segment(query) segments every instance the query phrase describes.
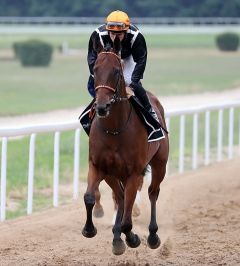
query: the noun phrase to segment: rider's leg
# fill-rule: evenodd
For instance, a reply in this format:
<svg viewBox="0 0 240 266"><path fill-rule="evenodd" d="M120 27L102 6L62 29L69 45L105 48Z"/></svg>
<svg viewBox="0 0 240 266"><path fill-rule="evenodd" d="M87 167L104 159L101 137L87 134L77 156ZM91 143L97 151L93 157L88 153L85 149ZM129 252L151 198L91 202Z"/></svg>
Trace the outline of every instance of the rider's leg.
<svg viewBox="0 0 240 266"><path fill-rule="evenodd" d="M134 70L136 64L134 61L132 56L128 56L130 57L124 59L123 62L123 72L126 85L126 86L130 86L133 90L138 99L139 99L146 110L158 121L159 121L157 116L149 101L148 97L145 90L142 86L141 82L135 83L134 84L131 80L132 74Z"/></svg>
<svg viewBox="0 0 240 266"><path fill-rule="evenodd" d="M151 105L149 99L145 90L142 86L141 82L137 82L139 83L131 83L130 86L132 87L135 94L142 104L147 111L159 122L159 120L155 111Z"/></svg>

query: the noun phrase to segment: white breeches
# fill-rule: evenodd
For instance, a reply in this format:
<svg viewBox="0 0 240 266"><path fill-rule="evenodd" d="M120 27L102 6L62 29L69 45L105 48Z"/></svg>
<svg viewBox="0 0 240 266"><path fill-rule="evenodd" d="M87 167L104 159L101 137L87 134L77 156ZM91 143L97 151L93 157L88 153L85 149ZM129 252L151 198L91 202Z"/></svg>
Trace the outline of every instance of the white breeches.
<svg viewBox="0 0 240 266"><path fill-rule="evenodd" d="M129 57L122 60L123 68L123 73L125 81L126 86L130 85L131 81L131 77L136 64L134 61L132 56L129 56Z"/></svg>

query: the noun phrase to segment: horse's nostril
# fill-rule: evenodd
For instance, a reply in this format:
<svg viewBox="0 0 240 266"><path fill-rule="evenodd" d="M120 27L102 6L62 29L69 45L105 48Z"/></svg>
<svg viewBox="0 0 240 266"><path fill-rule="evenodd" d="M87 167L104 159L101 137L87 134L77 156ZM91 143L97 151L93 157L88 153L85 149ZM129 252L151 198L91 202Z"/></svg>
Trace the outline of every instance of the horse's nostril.
<svg viewBox="0 0 240 266"><path fill-rule="evenodd" d="M98 116L106 116L108 110L107 105L103 105L99 106L100 105L96 106L96 111Z"/></svg>

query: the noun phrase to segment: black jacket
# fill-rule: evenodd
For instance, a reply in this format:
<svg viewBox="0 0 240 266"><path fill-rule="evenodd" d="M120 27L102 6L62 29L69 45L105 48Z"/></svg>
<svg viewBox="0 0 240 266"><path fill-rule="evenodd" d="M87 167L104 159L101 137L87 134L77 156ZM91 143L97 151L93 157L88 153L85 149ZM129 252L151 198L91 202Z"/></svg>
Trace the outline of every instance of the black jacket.
<svg viewBox="0 0 240 266"><path fill-rule="evenodd" d="M145 69L147 58L147 49L145 39L143 35L139 31L137 27L131 24L122 42L121 43L122 47L121 52L121 58L124 59L132 55L133 59L136 64L131 78L132 82L138 83L141 78L142 80ZM112 45L112 42L107 30L106 29L105 25L102 25L96 29L92 34L89 41L87 61L89 66L90 73L93 75L93 68L97 57L97 53L94 49L94 42L101 42L102 46L104 46L108 43Z"/></svg>

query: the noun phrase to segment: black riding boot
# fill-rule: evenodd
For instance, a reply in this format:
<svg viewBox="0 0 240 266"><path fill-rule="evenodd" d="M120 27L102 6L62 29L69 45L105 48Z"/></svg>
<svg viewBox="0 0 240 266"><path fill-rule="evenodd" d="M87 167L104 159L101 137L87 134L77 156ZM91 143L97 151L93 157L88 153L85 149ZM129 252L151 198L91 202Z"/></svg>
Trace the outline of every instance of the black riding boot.
<svg viewBox="0 0 240 266"><path fill-rule="evenodd" d="M136 96L140 101L145 109L153 116L153 118L159 122L159 120L155 111L151 105L149 99L145 90L142 86L141 82L137 83L133 83L129 86L132 87L134 92Z"/></svg>

